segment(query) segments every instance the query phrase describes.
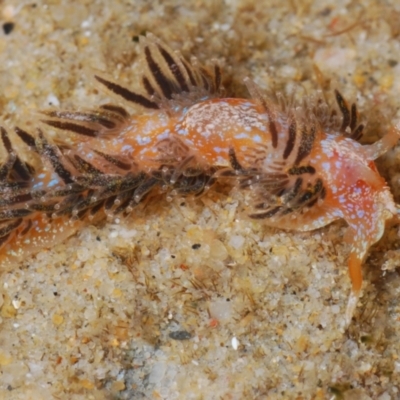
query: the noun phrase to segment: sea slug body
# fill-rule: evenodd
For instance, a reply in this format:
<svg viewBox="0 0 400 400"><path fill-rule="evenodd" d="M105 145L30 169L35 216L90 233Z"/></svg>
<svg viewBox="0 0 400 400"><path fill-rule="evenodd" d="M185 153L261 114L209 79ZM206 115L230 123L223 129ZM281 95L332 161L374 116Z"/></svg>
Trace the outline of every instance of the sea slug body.
<svg viewBox="0 0 400 400"><path fill-rule="evenodd" d="M356 105L349 107L338 91L336 98L342 118L332 117L325 102L309 98L300 105L285 105L278 96L263 95L253 81L245 80L251 99L225 98L221 84L221 70L217 63L207 69L195 61L189 62L153 36L141 37L143 73L140 78L141 89L133 92L99 73L94 78L107 90L129 105L141 108L142 114L129 114L122 106L106 104L94 111L45 111L42 122L63 131L69 131L68 140L49 141L41 131L36 136L16 127L16 135L38 155L39 167L35 169L16 154L6 131L2 128L1 137L9 158L0 166L0 235L2 264L6 265L72 234L87 221L127 214L148 195L155 192L197 196L205 192L218 180L228 181L251 194L253 201L249 216L274 227L300 231L314 230L339 219L347 220L351 249L348 263L352 287L346 315L347 323L351 320L362 284L361 266L370 246L381 238L387 221L396 215L396 208L389 189L375 167L374 160L393 147L400 137L400 126L394 126L382 139L371 145L359 144L364 126L358 124Z"/></svg>

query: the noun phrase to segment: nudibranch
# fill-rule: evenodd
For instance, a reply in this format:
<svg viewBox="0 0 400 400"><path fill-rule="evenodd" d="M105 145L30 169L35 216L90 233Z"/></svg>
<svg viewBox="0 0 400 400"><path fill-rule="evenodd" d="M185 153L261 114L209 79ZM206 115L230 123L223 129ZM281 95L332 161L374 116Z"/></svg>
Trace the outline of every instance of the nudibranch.
<svg viewBox="0 0 400 400"><path fill-rule="evenodd" d="M282 102L280 96L264 95L251 80L244 80L250 92L250 99L226 98L221 83L221 69L218 63L205 67L193 59L189 62L152 35L140 38L141 54L140 86L138 90L130 90L101 74L95 74L95 79L108 91L120 99L124 104L142 110L131 114L121 105L106 104L93 111L46 111L42 123L70 133L52 141L40 130L34 135L16 127L15 133L37 155L38 165L34 166L23 160L15 150L6 131L1 131L2 140L8 156L0 167L0 230L1 256L3 264L11 263L40 248L47 247L73 233L88 221L128 214L145 198L155 192L160 193L199 196L220 180L228 181L251 194L253 201L249 216L274 227L300 231L314 230L342 218L348 223L348 237L351 247L348 265L352 286L346 317L350 322L362 284L361 266L369 248L382 237L386 221L396 215L396 209L390 190L375 168L374 160L393 147L400 137L400 125L394 126L382 139L371 145L360 144L364 126L357 124L357 110L354 103L350 108L338 91L335 95L342 118L332 116L326 103L319 99L307 99L299 105Z"/></svg>

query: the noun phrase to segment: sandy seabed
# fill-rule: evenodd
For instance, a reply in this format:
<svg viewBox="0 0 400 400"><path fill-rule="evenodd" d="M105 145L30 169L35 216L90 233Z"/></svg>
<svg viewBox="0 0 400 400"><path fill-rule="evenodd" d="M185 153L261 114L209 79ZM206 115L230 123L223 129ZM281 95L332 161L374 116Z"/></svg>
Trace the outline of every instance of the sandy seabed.
<svg viewBox="0 0 400 400"><path fill-rule="evenodd" d="M350 329L343 329L344 313L350 288L346 265L349 248L344 240L346 225L340 222L311 233L284 232L244 218L242 193L214 191L197 200L178 198L141 207L126 220L86 227L66 241L29 258L0 276L0 399L336 399L400 399L400 319L399 234L396 222L388 226L383 240L372 248L364 267L364 292ZM242 78L249 76L262 87L289 93L295 86L300 94L322 90L333 104L332 90L337 87L347 99L357 100L363 122L367 120L366 143L380 138L400 114L400 4L396 1L258 1L112 1L11 1L1 2L0 65L0 102L3 125L10 131L17 124L33 132L39 124L35 111L52 107L67 109L94 108L108 100L89 79L93 68L103 70L126 85L136 82L137 36L151 31L186 56L194 55L203 62L215 58L224 63L226 91L247 97ZM399 201L400 175L399 149L394 150L377 163Z"/></svg>

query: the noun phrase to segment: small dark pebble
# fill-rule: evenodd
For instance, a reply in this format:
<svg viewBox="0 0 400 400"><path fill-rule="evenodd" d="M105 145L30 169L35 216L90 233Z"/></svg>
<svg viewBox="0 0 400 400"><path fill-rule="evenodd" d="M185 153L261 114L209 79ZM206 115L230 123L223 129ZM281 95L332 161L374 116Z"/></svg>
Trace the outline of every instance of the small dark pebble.
<svg viewBox="0 0 400 400"><path fill-rule="evenodd" d="M189 332L185 331L174 331L169 334L169 337L174 340L187 340L191 338L191 334Z"/></svg>
<svg viewBox="0 0 400 400"><path fill-rule="evenodd" d="M146 34L146 30L142 30L139 35L135 35L132 37L132 41L135 42L139 42L140 35L141 36L145 36Z"/></svg>
<svg viewBox="0 0 400 400"><path fill-rule="evenodd" d="M322 16L327 16L331 14L332 9L329 7L327 7L325 8L319 12L319 15Z"/></svg>
<svg viewBox="0 0 400 400"><path fill-rule="evenodd" d="M3 24L3 30L6 35L10 34L13 30L15 25L13 22L7 22Z"/></svg>
<svg viewBox="0 0 400 400"><path fill-rule="evenodd" d="M395 67L398 63L398 61L393 59L389 59L388 61L388 65L391 67Z"/></svg>
<svg viewBox="0 0 400 400"><path fill-rule="evenodd" d="M200 248L201 246L202 245L197 243L192 245L192 249L196 250Z"/></svg>

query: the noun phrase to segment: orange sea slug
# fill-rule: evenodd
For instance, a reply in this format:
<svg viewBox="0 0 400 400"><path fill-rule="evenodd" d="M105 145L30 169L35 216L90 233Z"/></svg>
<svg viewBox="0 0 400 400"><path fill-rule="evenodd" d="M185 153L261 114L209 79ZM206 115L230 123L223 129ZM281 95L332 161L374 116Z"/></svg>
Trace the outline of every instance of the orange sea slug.
<svg viewBox="0 0 400 400"><path fill-rule="evenodd" d="M19 128L15 132L40 158L40 167L35 169L17 155L4 128L1 136L9 157L0 167L0 234L2 261L4 265L71 235L88 220L128 213L151 192L164 190L167 194L200 195L218 180L230 180L244 190L250 191L254 200L249 215L270 226L301 231L315 230L339 219L345 219L349 226L348 240L351 244L349 267L352 286L346 317L349 323L357 302L362 282L361 266L369 247L381 238L387 220L396 215L396 209L390 190L375 168L374 160L394 146L400 135L400 126L395 126L379 141L371 145L361 145L358 141L362 135L363 126L357 124L357 111L355 105L349 106L337 91L336 96L342 119L332 117L325 102L309 98L299 106L283 105L281 99L262 95L255 84L246 79L251 99L225 98L221 86L221 70L216 62L212 68L201 67L196 60L188 61L152 36L141 38L143 72L140 78L141 90L132 91L99 74L94 79L129 105L140 107L143 113L130 115L123 107L106 103L94 112L46 111L43 123L71 133L66 140L49 141L41 131L35 136Z"/></svg>

